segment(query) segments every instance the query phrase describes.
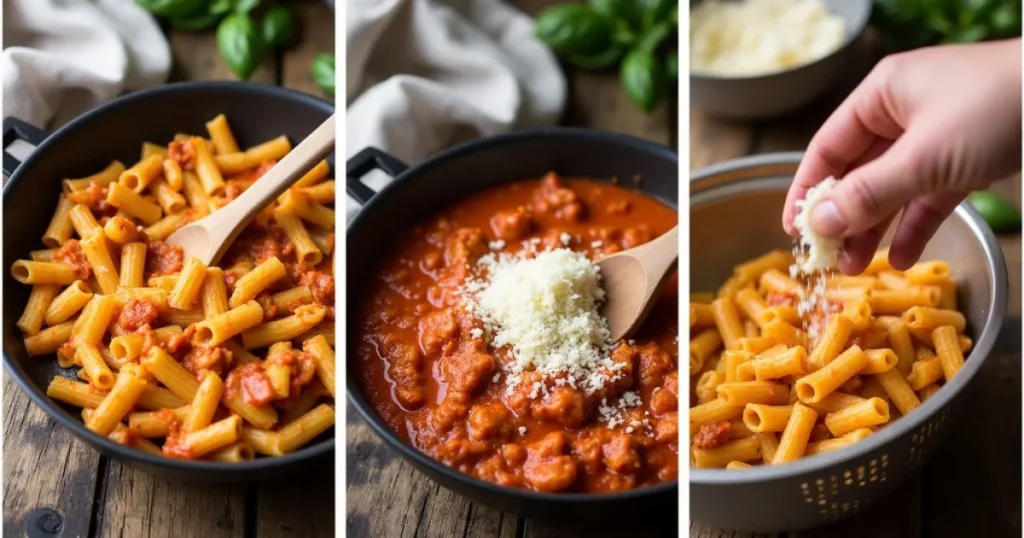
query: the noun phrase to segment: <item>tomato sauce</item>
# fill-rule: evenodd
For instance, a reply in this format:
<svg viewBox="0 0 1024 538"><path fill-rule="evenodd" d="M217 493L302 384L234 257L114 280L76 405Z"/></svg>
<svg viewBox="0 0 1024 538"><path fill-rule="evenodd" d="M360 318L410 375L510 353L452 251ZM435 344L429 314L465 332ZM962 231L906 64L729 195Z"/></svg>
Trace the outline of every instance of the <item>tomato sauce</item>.
<svg viewBox="0 0 1024 538"><path fill-rule="evenodd" d="M586 254L592 260L648 242L678 224L676 211L642 194L609 184L549 175L540 180L519 181L492 188L455 203L398 237L397 245L385 258L361 305L357 343L358 383L379 416L401 437L430 456L458 470L501 485L553 492L607 492L627 490L676 479L678 454L677 281L673 276L635 338L614 348L610 359L621 367L620 377L592 395L528 371L510 394L506 393L504 364L510 361L509 349L494 349L474 335L483 325L464 310L460 290L477 258L489 252L519 253L530 240L538 250L567 247ZM537 380L547 384L545 395L532 388Z"/></svg>
<svg viewBox="0 0 1024 538"><path fill-rule="evenodd" d="M88 280L92 275L92 269L82 249L79 241L75 239L69 239L62 244L53 254L53 261L65 264L72 268L77 278L83 280Z"/></svg>

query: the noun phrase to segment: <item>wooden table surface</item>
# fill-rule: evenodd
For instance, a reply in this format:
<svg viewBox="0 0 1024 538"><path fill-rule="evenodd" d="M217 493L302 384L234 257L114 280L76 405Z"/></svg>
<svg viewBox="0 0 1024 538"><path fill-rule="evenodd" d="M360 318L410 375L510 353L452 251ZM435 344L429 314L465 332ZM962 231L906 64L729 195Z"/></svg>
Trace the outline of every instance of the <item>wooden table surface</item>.
<svg viewBox="0 0 1024 538"><path fill-rule="evenodd" d="M1007 318L987 368L982 370L964 409L963 419L951 430L950 437L918 475L888 497L850 519L807 532L763 535L722 530L695 522L690 525L690 538L861 538L949 538L1021 536L1021 235L1012 233L998 238L1006 260L1010 285ZM781 151L802 151L821 123L870 67L875 56L871 39L862 39L855 59L845 77L830 94L808 108L781 119L750 124L718 121L699 111L691 109L690 124L691 168L695 169L743 155ZM1020 207L1022 179L1018 176L998 183L993 188Z"/></svg>
<svg viewBox="0 0 1024 538"><path fill-rule="evenodd" d="M32 537L76 538L117 536L122 537L214 538L229 537L293 538L322 537L334 535L334 470L332 466L310 476L293 477L265 483L217 486L182 483L153 476L105 457L71 435L29 401L9 376L4 375L3 506L3 535L13 537L27 536L28 528L34 528ZM334 19L331 10L320 0L290 2L302 26L299 42L286 52L267 58L253 77L253 81L276 84L320 95L309 74L311 62L316 53L334 51ZM217 52L214 33L189 34L170 32L174 62L171 80L234 79Z"/></svg>
<svg viewBox="0 0 1024 538"><path fill-rule="evenodd" d="M471 502L441 487L411 467L377 437L350 406L347 415L347 534L349 538L461 537L478 538L552 538L622 536L622 529L586 529L504 513ZM573 71L568 69L569 99L562 123L628 134L675 147L677 120L675 103L664 103L649 115L641 112L629 101L619 85L617 72L594 73ZM676 514L665 514L664 520L646 528L629 527L633 536L677 536ZM552 0L520 0L512 2L533 15L544 7L559 2Z"/></svg>

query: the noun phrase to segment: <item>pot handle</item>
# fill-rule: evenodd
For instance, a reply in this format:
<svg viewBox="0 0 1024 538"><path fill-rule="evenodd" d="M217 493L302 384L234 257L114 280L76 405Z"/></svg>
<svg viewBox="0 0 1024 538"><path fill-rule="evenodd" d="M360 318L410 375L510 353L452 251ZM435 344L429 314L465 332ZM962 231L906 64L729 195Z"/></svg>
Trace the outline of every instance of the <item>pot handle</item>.
<svg viewBox="0 0 1024 538"><path fill-rule="evenodd" d="M23 161L8 152L8 148L17 142L21 142L17 148L23 159L32 153L48 136L47 132L17 118L13 117L6 117L3 121L3 169L4 181L15 172Z"/></svg>
<svg viewBox="0 0 1024 538"><path fill-rule="evenodd" d="M399 176L410 167L388 153L373 147L367 147L349 159L346 165L346 188L349 195L363 206L367 203L377 194L371 188L362 182L362 177L373 170L380 170L392 178Z"/></svg>

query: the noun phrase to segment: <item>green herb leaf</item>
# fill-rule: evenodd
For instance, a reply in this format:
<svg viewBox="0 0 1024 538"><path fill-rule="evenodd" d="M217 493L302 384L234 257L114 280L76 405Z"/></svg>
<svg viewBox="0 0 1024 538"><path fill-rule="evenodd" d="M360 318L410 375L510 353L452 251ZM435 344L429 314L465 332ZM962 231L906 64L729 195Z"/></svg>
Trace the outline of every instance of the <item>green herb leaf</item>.
<svg viewBox="0 0 1024 538"><path fill-rule="evenodd" d="M280 48L286 47L294 40L296 32L296 19L292 10L284 5L276 5L267 10L262 21L263 37L264 43L271 47Z"/></svg>
<svg viewBox="0 0 1024 538"><path fill-rule="evenodd" d="M665 63L666 65L665 69L666 73L666 77L671 86L675 87L678 83L678 51L674 49L668 52Z"/></svg>
<svg viewBox="0 0 1024 538"><path fill-rule="evenodd" d="M234 0L234 9L235 13L240 13L245 14L249 13L255 9L259 4L261 0Z"/></svg>
<svg viewBox="0 0 1024 538"><path fill-rule="evenodd" d="M233 0L213 0L210 4L209 8L209 12L215 14L225 14L231 11L233 6Z"/></svg>
<svg viewBox="0 0 1024 538"><path fill-rule="evenodd" d="M981 41L988 35L988 28L981 25L972 25L970 26L958 28L946 38L943 42L948 43L973 43Z"/></svg>
<svg viewBox="0 0 1024 538"><path fill-rule="evenodd" d="M314 81L325 95L330 96L334 96L335 92L335 57L333 53L321 53L314 58L311 68L311 75Z"/></svg>
<svg viewBox="0 0 1024 538"><path fill-rule="evenodd" d="M598 70L607 68L617 63L623 56L627 48L619 44L613 44L604 51L592 54L573 53L567 54L567 59L574 65L583 69Z"/></svg>
<svg viewBox="0 0 1024 538"><path fill-rule="evenodd" d="M645 32L636 45L637 48L653 54L665 39L672 32L672 25L668 22L662 22L654 25L646 32Z"/></svg>
<svg viewBox="0 0 1024 538"><path fill-rule="evenodd" d="M200 12L206 6L206 0L136 0L137 4L147 10L156 15L166 17L181 17L194 15Z"/></svg>
<svg viewBox="0 0 1024 538"><path fill-rule="evenodd" d="M261 61L264 53L264 48L261 35L256 24L249 15L242 13L234 13L224 18L219 25L217 33L217 43L222 56L231 70L242 80L248 80Z"/></svg>
<svg viewBox="0 0 1024 538"><path fill-rule="evenodd" d="M675 0L637 0L642 4L643 18L643 29L649 29L659 22L672 22L673 18L673 10L677 8L677 4Z"/></svg>
<svg viewBox="0 0 1024 538"><path fill-rule="evenodd" d="M210 12L192 16L174 17L170 18L170 22L173 27L180 30L191 32L203 31L214 27L222 17L222 14Z"/></svg>
<svg viewBox="0 0 1024 538"><path fill-rule="evenodd" d="M989 226L997 233L1002 233L1020 230L1022 221L1020 213L1012 203L995 193L988 191L979 191L970 194L968 199L972 206L978 211Z"/></svg>
<svg viewBox="0 0 1024 538"><path fill-rule="evenodd" d="M1008 2L1001 4L991 12L989 19L990 24L995 34L1001 37L1007 37L1021 34L1021 16L1020 5Z"/></svg>
<svg viewBox="0 0 1024 538"><path fill-rule="evenodd" d="M589 0L588 3L592 10L597 13L610 18L618 18L625 21L636 29L642 21L642 9L638 0Z"/></svg>
<svg viewBox="0 0 1024 538"><path fill-rule="evenodd" d="M646 112L652 111L657 105L661 98L663 88L662 69L659 61L656 56L649 52L640 48L635 48L626 55L620 69L620 77L626 93L637 106Z"/></svg>
<svg viewBox="0 0 1024 538"><path fill-rule="evenodd" d="M536 18L535 35L555 51L561 53L591 54L606 50L611 41L614 27L613 20L592 10L588 5L566 4L552 7L545 10Z"/></svg>

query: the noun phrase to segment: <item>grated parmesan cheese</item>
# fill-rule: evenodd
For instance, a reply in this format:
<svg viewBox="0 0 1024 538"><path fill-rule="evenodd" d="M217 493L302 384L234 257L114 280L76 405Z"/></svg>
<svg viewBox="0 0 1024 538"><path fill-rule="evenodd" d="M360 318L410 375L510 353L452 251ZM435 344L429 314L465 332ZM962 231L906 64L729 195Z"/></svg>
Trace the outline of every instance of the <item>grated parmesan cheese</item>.
<svg viewBox="0 0 1024 538"><path fill-rule="evenodd" d="M489 250L499 250L503 249L506 245L505 241L501 240L495 240L497 241L492 241L488 243Z"/></svg>
<svg viewBox="0 0 1024 538"><path fill-rule="evenodd" d="M690 11L690 47L691 71L733 77L756 76L792 68L812 62L828 55L842 46L846 35L842 18L830 12L827 4L821 0L743 0L739 1L705 0Z"/></svg>
<svg viewBox="0 0 1024 538"><path fill-rule="evenodd" d="M562 244L568 246L571 242L572 238L570 234L563 232L560 236L560 240Z"/></svg>
<svg viewBox="0 0 1024 538"><path fill-rule="evenodd" d="M483 336L483 332L482 329L478 328L474 328L470 330L470 334L471 338L475 339L479 339Z"/></svg>
<svg viewBox="0 0 1024 538"><path fill-rule="evenodd" d="M817 341L821 327L808 322L808 314L827 308L828 303L825 297L826 281L829 271L834 268L842 245L842 239L821 237L810 226L810 216L814 208L839 182L833 177L829 177L808 190L804 199L796 202L798 212L794 220L794 225L799 233L800 237L798 246L794 248L794 257L796 261L790 268L790 276L795 279L802 275L806 277L807 288L802 288L796 307L802 319L802 329L806 331L812 345Z"/></svg>
<svg viewBox="0 0 1024 538"><path fill-rule="evenodd" d="M564 378L569 385L591 393L601 390L607 382L615 379L623 366L610 360L610 336L607 322L598 312L605 295L601 286L599 270L585 255L565 249L543 251L532 258L530 252L517 255L486 255L477 260L478 268L486 271L486 277L468 279L463 288L467 310L482 321L491 338L490 345L496 348L506 347L511 350L511 360L506 365L506 394L510 395L522 380L523 371L536 371L546 379ZM530 387L530 398L547 395L547 383L537 382Z"/></svg>
<svg viewBox="0 0 1024 538"><path fill-rule="evenodd" d="M520 426L518 429L518 431L521 436L525 436L527 432L527 428L524 426Z"/></svg>
<svg viewBox="0 0 1024 538"><path fill-rule="evenodd" d="M835 178L830 177L808 190L804 199L796 202L798 212L794 220L794 225L800 234L800 245L806 250L799 261L799 269L802 273L807 274L830 269L835 266L842 244L841 238L828 238L818 235L812 228L810 224L810 216L814 207L839 183Z"/></svg>

